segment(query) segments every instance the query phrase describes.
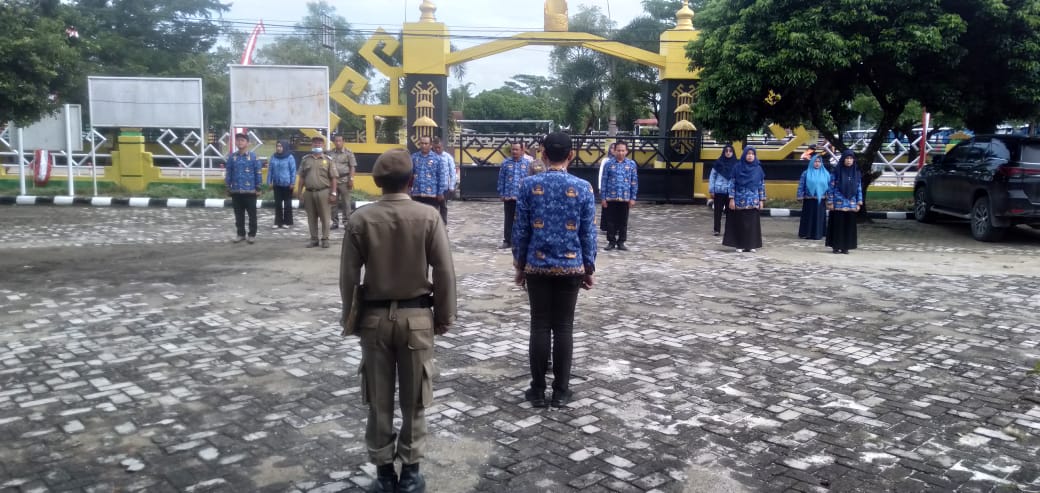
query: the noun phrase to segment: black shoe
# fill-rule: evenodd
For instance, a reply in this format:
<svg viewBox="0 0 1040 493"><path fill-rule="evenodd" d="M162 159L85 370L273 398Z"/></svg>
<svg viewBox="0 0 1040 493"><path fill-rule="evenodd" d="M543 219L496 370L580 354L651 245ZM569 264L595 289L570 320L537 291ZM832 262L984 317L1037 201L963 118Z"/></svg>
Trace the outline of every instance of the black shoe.
<svg viewBox="0 0 1040 493"><path fill-rule="evenodd" d="M334 230L339 229L339 224L337 223L333 223L330 228L330 229Z"/></svg>
<svg viewBox="0 0 1040 493"><path fill-rule="evenodd" d="M403 464L400 479L397 486L397 492L402 493L423 493L427 490L425 480L419 469L419 464Z"/></svg>
<svg viewBox="0 0 1040 493"><path fill-rule="evenodd" d="M501 249L507 249L511 248L511 243L509 242L503 241L499 246L498 248Z"/></svg>
<svg viewBox="0 0 1040 493"><path fill-rule="evenodd" d="M617 245L617 250L623 251L627 251L629 250L624 244L619 242Z"/></svg>
<svg viewBox="0 0 1040 493"><path fill-rule="evenodd" d="M533 408L544 408L549 407L545 399L545 395L544 391L537 391L533 388L529 388L525 393L525 400L531 403Z"/></svg>
<svg viewBox="0 0 1040 493"><path fill-rule="evenodd" d="M615 249L615 243L611 242L606 246L605 251L610 251Z"/></svg>
<svg viewBox="0 0 1040 493"><path fill-rule="evenodd" d="M398 486L398 479L393 464L382 465L377 467L377 476L366 489L366 493L396 493Z"/></svg>
<svg viewBox="0 0 1040 493"><path fill-rule="evenodd" d="M573 395L573 392L569 390L560 392L554 391L552 395L551 403L552 407L561 408L567 406L572 399Z"/></svg>
<svg viewBox="0 0 1040 493"><path fill-rule="evenodd" d="M840 253L845 254L849 254L849 251L846 249L844 249L840 251L842 252Z"/></svg>
<svg viewBox="0 0 1040 493"><path fill-rule="evenodd" d="M720 232L718 231L714 231L713 234L713 236L720 236Z"/></svg>
<svg viewBox="0 0 1040 493"><path fill-rule="evenodd" d="M320 246L318 241L311 241L305 246L308 248L312 248Z"/></svg>
<svg viewBox="0 0 1040 493"><path fill-rule="evenodd" d="M832 249L832 253L835 254L839 254L840 252L840 250L835 248L836 249Z"/></svg>

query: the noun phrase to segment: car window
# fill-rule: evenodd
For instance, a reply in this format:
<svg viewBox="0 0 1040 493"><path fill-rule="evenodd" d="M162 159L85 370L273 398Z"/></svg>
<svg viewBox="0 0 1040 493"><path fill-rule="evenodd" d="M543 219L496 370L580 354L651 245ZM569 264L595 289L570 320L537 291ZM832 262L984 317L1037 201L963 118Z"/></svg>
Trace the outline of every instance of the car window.
<svg viewBox="0 0 1040 493"><path fill-rule="evenodd" d="M1024 164L1040 164L1040 145L1034 144L1027 144L1022 146L1020 162Z"/></svg>
<svg viewBox="0 0 1040 493"><path fill-rule="evenodd" d="M970 142L965 142L959 144L948 152L943 159L943 164L955 164L962 161L965 161L968 155L970 147Z"/></svg>
<svg viewBox="0 0 1040 493"><path fill-rule="evenodd" d="M1011 150L1000 139L996 139L991 141L985 152L985 158L987 161L992 160L1012 161Z"/></svg>

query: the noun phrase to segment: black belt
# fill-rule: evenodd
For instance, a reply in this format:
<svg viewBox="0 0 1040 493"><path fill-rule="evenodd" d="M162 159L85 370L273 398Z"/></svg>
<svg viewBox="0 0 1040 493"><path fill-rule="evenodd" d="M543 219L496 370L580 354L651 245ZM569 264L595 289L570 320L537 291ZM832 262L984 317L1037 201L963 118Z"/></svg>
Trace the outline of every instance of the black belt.
<svg viewBox="0 0 1040 493"><path fill-rule="evenodd" d="M319 192L325 190L326 190L330 187L327 187L318 189L311 188L307 188L306 191L311 192Z"/></svg>
<svg viewBox="0 0 1040 493"><path fill-rule="evenodd" d="M432 296L427 295L426 295L404 300L398 300L397 303L398 308L406 309L409 308L429 308L433 307L433 303ZM365 308L389 308L393 300L365 300Z"/></svg>

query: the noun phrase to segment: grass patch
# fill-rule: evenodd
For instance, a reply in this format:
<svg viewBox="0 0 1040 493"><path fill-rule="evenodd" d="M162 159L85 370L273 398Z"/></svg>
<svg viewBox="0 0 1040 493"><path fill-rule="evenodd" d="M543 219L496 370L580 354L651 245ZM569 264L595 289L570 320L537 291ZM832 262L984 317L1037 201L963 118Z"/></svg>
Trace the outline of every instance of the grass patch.
<svg viewBox="0 0 1040 493"><path fill-rule="evenodd" d="M68 192L68 181L52 181L44 186L35 186L31 180L27 180L26 191L28 195L41 196L66 196ZM129 196L128 191L122 185L112 182L98 181L98 195L107 196ZM0 180L0 195L9 196L20 195L21 189L18 180ZM74 191L76 197L92 197L94 189L92 182L76 181Z"/></svg>
<svg viewBox="0 0 1040 493"><path fill-rule="evenodd" d="M163 184L152 184L148 188L142 195L147 197L158 198L178 198L193 199L226 198L226 190L224 186L220 185L209 185L204 189L197 185Z"/></svg>
<svg viewBox="0 0 1040 493"><path fill-rule="evenodd" d="M866 200L866 206L869 211L876 211L911 212L913 209L913 199L905 198L900 198L896 199L884 199ZM801 201L792 199L770 199L766 201L766 208L802 209L802 205Z"/></svg>

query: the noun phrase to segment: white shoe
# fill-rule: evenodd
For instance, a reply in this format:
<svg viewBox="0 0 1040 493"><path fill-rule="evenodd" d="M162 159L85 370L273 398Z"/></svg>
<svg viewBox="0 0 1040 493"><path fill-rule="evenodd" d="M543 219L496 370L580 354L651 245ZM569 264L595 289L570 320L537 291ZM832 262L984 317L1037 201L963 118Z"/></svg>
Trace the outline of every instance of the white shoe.
<svg viewBox="0 0 1040 493"><path fill-rule="evenodd" d="M736 251L734 252L738 253L742 253L745 251L742 249L738 248L734 250Z"/></svg>
<svg viewBox="0 0 1040 493"><path fill-rule="evenodd" d="M248 242L246 243L253 244L255 241L255 237L253 236L249 236L246 241Z"/></svg>
<svg viewBox="0 0 1040 493"><path fill-rule="evenodd" d="M232 243L239 243L245 240L246 238L243 236L238 236L233 239L232 238Z"/></svg>
<svg viewBox="0 0 1040 493"><path fill-rule="evenodd" d="M748 252L753 253L757 252L756 251L756 249L749 249Z"/></svg>

